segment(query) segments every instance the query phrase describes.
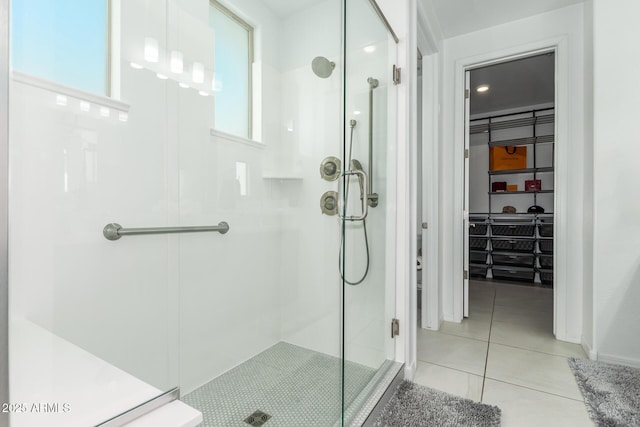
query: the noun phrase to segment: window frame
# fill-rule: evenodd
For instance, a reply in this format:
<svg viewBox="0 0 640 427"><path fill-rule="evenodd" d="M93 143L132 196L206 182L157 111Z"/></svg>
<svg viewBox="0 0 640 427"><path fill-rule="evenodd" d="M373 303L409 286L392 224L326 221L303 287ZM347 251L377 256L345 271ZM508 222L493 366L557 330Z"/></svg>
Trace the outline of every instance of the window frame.
<svg viewBox="0 0 640 427"><path fill-rule="evenodd" d="M253 75L254 53L254 27L247 22L223 4L218 0L210 0L210 6L215 8L238 24L248 32L248 63L247 88L248 96L247 100L248 116L247 130L248 140L253 140ZM214 121L213 129L219 132L223 132L216 128L215 119ZM214 53L214 73L215 71L215 51Z"/></svg>
<svg viewBox="0 0 640 427"><path fill-rule="evenodd" d="M105 51L106 57L105 92L105 97L110 98L112 93L112 32L113 28L112 13L112 0L105 0L106 6L106 44Z"/></svg>

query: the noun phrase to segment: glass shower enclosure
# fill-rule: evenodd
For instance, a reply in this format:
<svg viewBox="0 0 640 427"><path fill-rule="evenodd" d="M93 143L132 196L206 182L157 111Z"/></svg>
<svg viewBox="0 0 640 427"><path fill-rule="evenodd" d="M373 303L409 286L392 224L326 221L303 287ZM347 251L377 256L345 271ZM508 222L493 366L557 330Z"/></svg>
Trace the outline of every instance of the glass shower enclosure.
<svg viewBox="0 0 640 427"><path fill-rule="evenodd" d="M395 312L395 87L391 76L397 45L374 0L83 0L2 0L10 6L9 147L9 311L10 401L25 404L10 415L11 426L55 426L122 425L139 415L140 406L182 402L198 411L181 425L236 426L362 425L385 378L398 371L391 327ZM34 411L31 404L44 404L45 411Z"/></svg>

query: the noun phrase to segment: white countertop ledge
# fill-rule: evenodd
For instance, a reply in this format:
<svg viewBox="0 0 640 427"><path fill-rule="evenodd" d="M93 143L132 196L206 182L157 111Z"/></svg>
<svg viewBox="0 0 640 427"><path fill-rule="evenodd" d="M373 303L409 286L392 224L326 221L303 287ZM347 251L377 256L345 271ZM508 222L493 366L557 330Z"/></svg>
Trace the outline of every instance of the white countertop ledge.
<svg viewBox="0 0 640 427"><path fill-rule="evenodd" d="M14 409L10 415L11 427L32 427L45 425L49 427L84 427L101 423L161 394L163 391L114 366L43 328L23 319L10 319L10 399ZM135 427L188 427L195 426L202 422L202 414L180 401L173 401L128 424Z"/></svg>

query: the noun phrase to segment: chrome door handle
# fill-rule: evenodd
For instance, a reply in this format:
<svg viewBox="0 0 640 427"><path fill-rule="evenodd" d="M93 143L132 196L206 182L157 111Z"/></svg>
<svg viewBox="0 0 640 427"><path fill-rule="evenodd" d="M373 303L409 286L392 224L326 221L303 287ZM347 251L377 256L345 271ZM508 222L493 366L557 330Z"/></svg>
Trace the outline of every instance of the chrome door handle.
<svg viewBox="0 0 640 427"><path fill-rule="evenodd" d="M368 190L367 174L362 170L356 169L345 171L341 174L341 178L353 175L358 175L362 181L362 189L361 200L366 200L362 205L362 212L360 216L343 216L344 208L344 197L338 197L338 215L341 220L352 221L362 221L368 216L368 204L366 201ZM344 180L340 178L339 182L338 193L340 196L342 188L342 194L344 194L344 189L342 184Z"/></svg>

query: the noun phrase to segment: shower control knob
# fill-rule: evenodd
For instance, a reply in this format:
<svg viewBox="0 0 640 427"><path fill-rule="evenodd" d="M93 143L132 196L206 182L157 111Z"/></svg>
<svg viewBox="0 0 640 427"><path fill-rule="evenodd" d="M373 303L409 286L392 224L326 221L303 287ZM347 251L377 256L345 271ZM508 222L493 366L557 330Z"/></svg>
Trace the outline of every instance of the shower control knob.
<svg viewBox="0 0 640 427"><path fill-rule="evenodd" d="M338 157L330 156L324 159L321 163L320 168L320 174L323 179L327 181L334 181L338 179L340 175L341 165L341 161Z"/></svg>
<svg viewBox="0 0 640 427"><path fill-rule="evenodd" d="M333 191L327 191L321 196L320 206L323 214L331 216L336 215L338 210L338 206L337 202L338 200L338 196L337 192Z"/></svg>
<svg viewBox="0 0 640 427"><path fill-rule="evenodd" d="M332 197L325 199L325 201L324 206L326 210L334 210L336 207L335 199L334 199Z"/></svg>
<svg viewBox="0 0 640 427"><path fill-rule="evenodd" d="M337 166L335 163L331 162L332 163L328 163L324 164L323 168L325 176L326 175L333 175L335 174L337 170Z"/></svg>

